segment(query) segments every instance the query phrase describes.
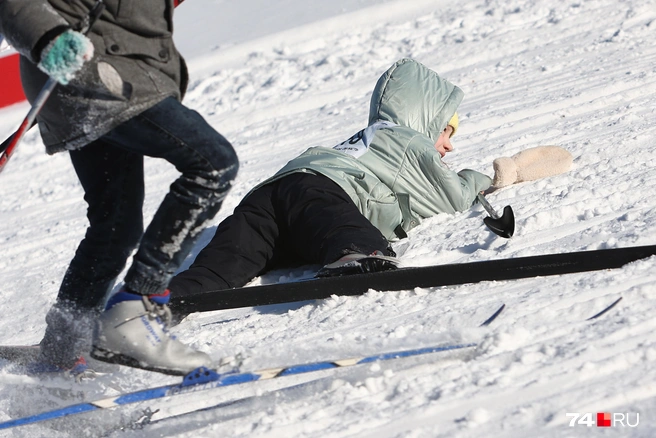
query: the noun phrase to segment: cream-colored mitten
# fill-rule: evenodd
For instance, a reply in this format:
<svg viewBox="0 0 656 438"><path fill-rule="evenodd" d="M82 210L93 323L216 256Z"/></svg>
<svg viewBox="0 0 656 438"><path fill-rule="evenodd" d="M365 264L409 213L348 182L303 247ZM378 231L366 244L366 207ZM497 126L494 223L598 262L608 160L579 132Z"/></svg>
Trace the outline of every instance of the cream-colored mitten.
<svg viewBox="0 0 656 438"><path fill-rule="evenodd" d="M502 157L494 160L493 162L494 176L492 185L499 188L508 186L514 184L517 180L518 177L517 172L517 167L514 160L508 157Z"/></svg>
<svg viewBox="0 0 656 438"><path fill-rule="evenodd" d="M495 174L492 185L498 188L504 187L515 183L534 180L563 173L570 169L573 161L572 155L566 150L557 146L539 146L519 152L511 157L502 157L494 160L493 165Z"/></svg>

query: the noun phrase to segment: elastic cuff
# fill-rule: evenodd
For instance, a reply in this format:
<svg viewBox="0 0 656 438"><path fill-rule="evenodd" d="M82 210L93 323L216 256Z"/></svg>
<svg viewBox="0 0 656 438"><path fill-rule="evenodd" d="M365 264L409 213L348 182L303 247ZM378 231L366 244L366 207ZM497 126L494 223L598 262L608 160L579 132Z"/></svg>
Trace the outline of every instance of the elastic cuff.
<svg viewBox="0 0 656 438"><path fill-rule="evenodd" d="M60 35L71 28L70 26L62 25L54 28L45 33L34 46L31 52L31 56L35 64L38 64L41 60L41 55L43 50L47 47L49 43L53 41Z"/></svg>
<svg viewBox="0 0 656 438"><path fill-rule="evenodd" d="M124 287L129 290L142 295L155 295L162 294L166 290L171 277L171 276L137 263L135 263L130 269L124 280Z"/></svg>

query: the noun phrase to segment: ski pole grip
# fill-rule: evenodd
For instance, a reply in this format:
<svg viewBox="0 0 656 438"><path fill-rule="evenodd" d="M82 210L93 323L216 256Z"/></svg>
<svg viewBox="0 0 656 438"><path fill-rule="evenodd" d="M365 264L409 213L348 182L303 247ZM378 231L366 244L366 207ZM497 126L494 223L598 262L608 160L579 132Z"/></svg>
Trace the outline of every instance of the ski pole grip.
<svg viewBox="0 0 656 438"><path fill-rule="evenodd" d="M84 16L76 26L74 30L86 35L103 12L105 8L105 4L103 0L97 0L96 4L93 7L86 16Z"/></svg>

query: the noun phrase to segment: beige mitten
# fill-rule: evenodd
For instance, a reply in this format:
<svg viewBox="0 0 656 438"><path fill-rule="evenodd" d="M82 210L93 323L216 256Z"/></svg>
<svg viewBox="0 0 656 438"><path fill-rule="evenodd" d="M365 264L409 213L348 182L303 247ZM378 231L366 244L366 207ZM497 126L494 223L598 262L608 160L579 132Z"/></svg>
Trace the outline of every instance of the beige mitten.
<svg viewBox="0 0 656 438"><path fill-rule="evenodd" d="M502 157L494 160L493 165L495 174L492 185L498 188L504 187L515 183L534 180L563 173L570 169L573 161L572 155L566 150L557 146L539 146L519 152L511 157Z"/></svg>

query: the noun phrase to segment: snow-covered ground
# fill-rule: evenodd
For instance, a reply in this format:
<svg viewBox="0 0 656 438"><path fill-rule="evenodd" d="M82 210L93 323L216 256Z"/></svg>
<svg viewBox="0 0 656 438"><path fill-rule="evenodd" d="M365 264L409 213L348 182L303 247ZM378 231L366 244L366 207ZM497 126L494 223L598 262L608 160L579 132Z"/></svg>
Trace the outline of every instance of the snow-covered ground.
<svg viewBox="0 0 656 438"><path fill-rule="evenodd" d="M178 45L189 57L192 80L186 103L202 114L237 147L242 170L215 223L227 216L248 190L311 145L333 146L365 126L370 93L379 75L400 57L414 57L464 89L460 128L447 162L453 169L470 168L491 174L493 159L539 145L560 145L575 155L574 168L564 175L505 188L488 197L493 206L513 205L518 230L510 241L493 236L483 225L483 209L429 219L394 246L406 266L465 262L656 243L656 0L461 0L343 0L338 2L189 0L178 9ZM479 348L468 353L438 354L215 390L189 396L3 432L0 436L349 437L579 437L614 436L653 437L656 431L656 256L614 270L512 281L393 292L370 291L365 296L192 315L175 328L177 336L217 358L242 352L246 370L461 341L480 342ZM46 156L36 132L30 132L0 178L0 265L3 304L0 308L0 344L32 344L41 339L46 311L54 300L59 282L87 225L82 194L66 155ZM77 401L173 382L177 379L124 367L81 387L62 381L42 382L0 369L0 421L72 402L54 394L59 388ZM151 216L177 173L170 165L148 160L145 214ZM229 406L164 421L137 431L115 430L147 408L158 410L153 419L244 398ZM636 427L569 426L568 413L624 413ZM0 139L12 132L28 108L22 104L0 112ZM503 302L508 308L490 328L472 329ZM622 296L623 300L601 319L584 320ZM277 281L291 272L276 272L253 283Z"/></svg>

